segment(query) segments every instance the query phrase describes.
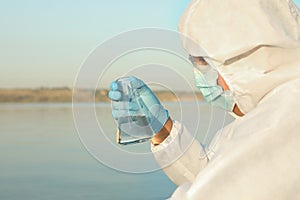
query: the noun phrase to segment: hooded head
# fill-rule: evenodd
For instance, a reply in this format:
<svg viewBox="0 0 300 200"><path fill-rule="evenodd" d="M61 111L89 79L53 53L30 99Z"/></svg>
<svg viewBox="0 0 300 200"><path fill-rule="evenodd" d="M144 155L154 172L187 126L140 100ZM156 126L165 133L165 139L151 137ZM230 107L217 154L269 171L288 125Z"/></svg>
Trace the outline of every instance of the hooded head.
<svg viewBox="0 0 300 200"><path fill-rule="evenodd" d="M204 56L208 62L215 67L225 80L233 94L235 101L242 112L246 113L253 109L263 98L267 94L280 85L294 79L300 78L300 14L299 10L291 0L253 0L249 1L231 0L193 0L185 11L179 23L179 32L182 37L183 46L190 55L195 56Z"/></svg>

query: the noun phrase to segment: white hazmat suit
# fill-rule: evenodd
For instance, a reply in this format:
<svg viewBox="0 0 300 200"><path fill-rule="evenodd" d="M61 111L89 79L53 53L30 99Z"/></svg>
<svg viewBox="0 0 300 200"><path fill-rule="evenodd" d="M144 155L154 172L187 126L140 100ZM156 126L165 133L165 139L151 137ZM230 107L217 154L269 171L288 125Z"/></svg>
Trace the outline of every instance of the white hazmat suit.
<svg viewBox="0 0 300 200"><path fill-rule="evenodd" d="M179 32L195 42L206 51L209 62L214 64L228 85L239 108L245 115L237 119L219 131L207 150L208 156L203 158L204 150L198 141L194 141L187 151L182 147L191 141L192 136L186 127L175 120L170 134L159 146L152 146L152 150L157 161L167 175L178 187L170 199L175 200L273 200L295 200L300 199L300 78L300 12L293 2L288 0L253 0L249 1L233 0L193 0L184 13L179 24ZM199 49L183 39L183 45L187 52L193 56L203 56ZM183 156L173 162L174 158L179 155Z"/></svg>

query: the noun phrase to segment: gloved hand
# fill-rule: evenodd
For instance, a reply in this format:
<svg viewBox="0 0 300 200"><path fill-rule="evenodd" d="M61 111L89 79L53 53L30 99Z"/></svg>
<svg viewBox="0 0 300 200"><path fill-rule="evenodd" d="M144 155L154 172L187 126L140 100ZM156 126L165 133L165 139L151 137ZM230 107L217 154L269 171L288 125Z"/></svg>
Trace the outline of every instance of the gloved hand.
<svg viewBox="0 0 300 200"><path fill-rule="evenodd" d="M123 92L120 86L117 81L112 82L110 86L109 97L112 101L113 109L112 114L114 119L118 119L120 112L129 113L133 116L138 113L140 113L140 109L142 109L143 113L146 114L146 117L149 122L152 129L155 134L160 131L168 119L169 115L168 111L163 107L157 97L153 93L149 87L141 80L137 78L132 76L130 77L130 81L132 89L136 96L138 96L140 100L138 101L129 101L128 106L124 107L122 103Z"/></svg>

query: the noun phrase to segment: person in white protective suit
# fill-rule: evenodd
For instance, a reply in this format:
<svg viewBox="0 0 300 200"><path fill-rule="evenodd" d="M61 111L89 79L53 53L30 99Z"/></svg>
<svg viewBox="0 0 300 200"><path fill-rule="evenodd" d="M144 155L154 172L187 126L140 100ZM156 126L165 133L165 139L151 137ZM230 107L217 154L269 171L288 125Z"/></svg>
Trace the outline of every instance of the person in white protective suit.
<svg viewBox="0 0 300 200"><path fill-rule="evenodd" d="M233 0L193 0L184 12L179 24L179 32L183 37L183 46L190 55L195 66L195 78L197 86L201 91L206 99L214 105L220 106L218 98L227 104L220 105L225 109L239 115L233 122L220 130L208 147L204 148L198 141L194 140L192 135L184 125L177 121L172 121L167 112L161 112L156 108L158 121L163 122L163 128L158 126L158 132L152 139L152 151L157 161L167 175L178 187L170 198L172 200L236 200L295 200L300 199L300 55L300 11L291 0L253 0L249 1ZM209 74L209 70L216 70L219 77ZM205 54L194 45L190 41L195 43L205 50ZM204 90L209 84L213 88L213 92ZM113 91L109 96L113 99Z"/></svg>

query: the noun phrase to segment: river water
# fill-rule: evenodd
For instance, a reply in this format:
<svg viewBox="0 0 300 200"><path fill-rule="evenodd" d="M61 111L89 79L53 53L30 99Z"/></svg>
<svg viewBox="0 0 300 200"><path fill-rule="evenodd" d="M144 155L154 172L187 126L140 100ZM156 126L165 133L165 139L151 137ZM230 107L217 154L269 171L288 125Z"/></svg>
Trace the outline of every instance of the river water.
<svg viewBox="0 0 300 200"><path fill-rule="evenodd" d="M158 199L164 199L170 196L176 187L165 175L161 170L149 173L139 174L133 174L123 173L105 166L93 158L85 149L81 143L75 128L71 104L0 104L0 157L1 161L0 170L0 199L6 199L15 200L20 199L24 200L69 199L98 199L130 200L139 199L151 200ZM101 104L98 109L102 114L106 112L107 118L111 120L110 109L110 104ZM111 133L115 132L115 124L111 123ZM205 117L205 105L201 105L204 109L203 114ZM212 129L219 129L216 125ZM222 120L222 114L216 114L219 115ZM172 104L168 106L172 109Z"/></svg>

